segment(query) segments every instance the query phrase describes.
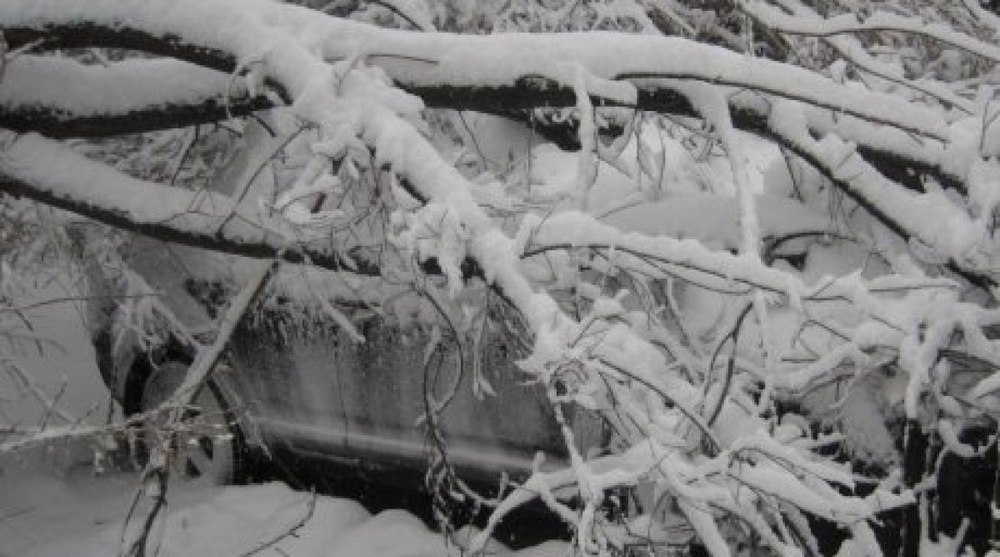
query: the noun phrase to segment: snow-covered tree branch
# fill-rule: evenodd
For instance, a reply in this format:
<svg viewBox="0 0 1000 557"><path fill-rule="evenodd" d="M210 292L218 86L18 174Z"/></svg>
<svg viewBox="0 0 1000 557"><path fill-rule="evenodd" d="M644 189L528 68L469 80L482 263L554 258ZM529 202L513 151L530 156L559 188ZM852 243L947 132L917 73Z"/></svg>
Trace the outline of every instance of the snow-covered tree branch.
<svg viewBox="0 0 1000 557"><path fill-rule="evenodd" d="M839 529L842 555L880 554L873 525L899 508L926 503L935 489L936 459L912 457L916 434L937 439L943 454L975 454L960 433L990 430L999 410L996 290L1000 272L995 216L1000 198L995 19L974 5L887 14L873 6L856 18L847 2L808 7L794 0L726 2L741 15L728 21L699 2L607 0L544 7L507 3L506 8L358 6L355 16L388 17L418 30L395 29L266 0L7 0L0 8L4 55L0 81L0 190L160 240L257 259L280 259L342 275L379 277L429 295L428 280L466 314L486 314L483 284L516 313L530 339L530 354L519 362L524 377L541 385L565 433L568 468L541 468L502 499L473 550L480 550L498 520L525 501L538 497L575 528L580 551L605 555L641 538L664 541L666 524L679 520L714 556L731 555L745 541L787 556L819 551L812 527L819 520ZM200 183L176 184L191 147L174 156L169 172L146 176L75 139L230 122L246 137L272 135L263 148ZM465 117L508 119L506 161L492 158ZM600 447L576 447L566 407L597 415L610 434ZM605 502L622 489L636 495L629 517L611 516ZM468 34L491 8L496 28L531 32ZM576 132L573 154L535 139ZM907 552L919 526L905 515ZM87 55L110 50L122 59L93 62ZM773 58L755 56L758 32Z"/></svg>

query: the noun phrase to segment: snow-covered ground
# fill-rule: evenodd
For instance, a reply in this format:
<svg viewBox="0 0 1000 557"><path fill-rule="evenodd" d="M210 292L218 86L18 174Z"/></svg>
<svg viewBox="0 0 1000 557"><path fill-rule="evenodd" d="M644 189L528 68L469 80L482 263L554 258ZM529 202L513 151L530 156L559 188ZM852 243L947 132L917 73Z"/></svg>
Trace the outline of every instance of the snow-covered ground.
<svg viewBox="0 0 1000 557"><path fill-rule="evenodd" d="M280 483L242 486L212 487L173 483L168 492L169 512L161 540L160 557L201 556L240 556L247 555L307 557L436 557L461 554L457 547L446 547L444 537L428 529L417 517L405 511L389 510L373 515L355 501L293 490ZM0 478L0 557L105 557L119 552L123 521L134 496L137 483L134 474L120 473L97 476L87 466L73 468L62 478L36 470L15 470ZM564 556L570 549L562 542L549 543L511 553L498 545L492 554L525 557Z"/></svg>
<svg viewBox="0 0 1000 557"><path fill-rule="evenodd" d="M0 401L0 424L12 427L30 427L45 423L50 426L75 424L100 426L106 419L110 395L102 382L96 366L94 353L82 321L82 308L70 300L81 295L67 287L51 284L25 296L19 303L28 309L23 312L25 321L11 319L5 322L1 356L5 364L18 366L19 374L5 368L0 371L0 391L6 394Z"/></svg>
<svg viewBox="0 0 1000 557"><path fill-rule="evenodd" d="M168 514L161 537L160 556L238 556L247 555L307 557L320 556L436 557L460 552L456 547L446 548L444 537L427 528L417 517L405 511L391 510L373 515L355 501L295 491L282 484L216 487L174 481L168 488ZM0 557L105 557L120 554L122 527L139 484L135 472L115 472L99 475L85 462L92 453L92 441L82 438L70 444L57 442L47 447L0 456ZM59 427L69 420L86 425L100 425L105 418L108 394L94 365L94 357L77 312L70 303L49 304L32 313L33 334L46 341L40 350L19 350L10 355L37 391L24 387L10 374L0 374L3 417L11 427L39 425L47 413L58 413L49 420ZM495 554L534 557L567 554L566 544L556 542L512 553L497 545ZM47 412L45 402L30 394L35 391L54 406Z"/></svg>

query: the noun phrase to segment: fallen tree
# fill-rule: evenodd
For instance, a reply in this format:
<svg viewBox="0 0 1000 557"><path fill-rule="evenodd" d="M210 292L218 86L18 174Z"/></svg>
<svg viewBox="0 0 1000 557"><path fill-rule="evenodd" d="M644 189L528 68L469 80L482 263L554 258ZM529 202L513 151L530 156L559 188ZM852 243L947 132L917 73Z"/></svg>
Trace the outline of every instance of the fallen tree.
<svg viewBox="0 0 1000 557"><path fill-rule="evenodd" d="M576 529L579 550L600 554L638 537L628 528L680 516L713 555L726 555L747 539L785 555L819 551L809 519L834 523L844 534L844 554L880 553L871 525L887 510L929 504L938 464L912 447L928 434L949 454L978 454L960 442L961 430L991 424L996 411L997 244L994 237L1000 131L995 125L995 19L976 5L920 12L933 26L905 12L857 17L831 5L823 15L796 2L735 1L747 35L762 31L774 60L731 50L741 44L732 24L701 17L710 12L677 2L659 6L685 37L603 31L477 35L390 29L272 2L123 0L68 6L55 0L14 0L0 7L0 25L6 45L0 93L0 190L163 240L254 258L277 258L341 273L438 278L456 301L472 282L483 281L517 311L532 339L533 351L520 365L527 376L545 386L554 409L577 405L600 416L613 433L603 456L589 457L566 439L572 467L556 473L540 471L496 506L490 528L514 506L539 496ZM199 191L129 175L56 141L219 122L261 110L309 131L309 163L294 176L277 181L273 199L247 200L244 191ZM568 120L577 137L572 181L532 173L530 152L526 169L457 168L436 136L431 108L501 115L553 131ZM735 231L724 237L683 237L614 217L646 208L662 219L678 217L669 207L704 192L702 208ZM873 416L879 436L903 424L902 447L865 448L855 432L820 432L831 409L808 408L815 398ZM682 137L726 169L727 179L705 182L670 174L664 137ZM784 187L752 176L751 135L789 160ZM830 458L826 447L838 443L877 455L877 488L858 481L848 461ZM607 495L621 489L652 493L631 523L617 524L603 511ZM626 2L588 2L598 19L613 13L652 31L651 10ZM51 54L92 47L145 53L106 64L85 64ZM904 551L949 539L912 515L905 519ZM789 228L786 212L767 212L774 196L822 218ZM633 185L610 204L600 174L611 167ZM580 496L576 508L550 494L568 486ZM902 66L908 50L915 51L923 73ZM361 221L378 223L364 235L354 232ZM844 258L831 254L831 244L852 254Z"/></svg>

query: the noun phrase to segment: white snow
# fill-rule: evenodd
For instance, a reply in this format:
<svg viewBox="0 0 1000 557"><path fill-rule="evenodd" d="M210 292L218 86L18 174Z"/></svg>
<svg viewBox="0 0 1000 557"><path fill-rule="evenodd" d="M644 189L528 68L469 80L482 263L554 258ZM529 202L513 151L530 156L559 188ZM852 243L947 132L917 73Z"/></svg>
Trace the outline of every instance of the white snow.
<svg viewBox="0 0 1000 557"><path fill-rule="evenodd" d="M813 9L794 1L785 2L784 7L792 11L795 15L786 15L760 1L742 1L742 7L774 28L794 35L798 34L823 37L828 44L835 48L840 55L863 71L867 83L886 83L899 85L928 95L960 109L967 114L973 114L972 105L969 100L959 96L942 84L926 80L907 80L902 74L902 68L882 61L869 54L860 40L840 26L833 25L833 20L824 20ZM844 21L848 26L852 22L836 17L836 21Z"/></svg>
<svg viewBox="0 0 1000 557"><path fill-rule="evenodd" d="M168 59L129 59L107 65L85 65L69 58L46 57L23 55L13 59L4 66L4 85L0 90L0 106L9 111L35 108L69 116L125 115L138 110L194 105L210 100L216 100L220 106L224 105L226 97L239 98L248 93L240 80L233 81L225 74L187 63Z"/></svg>
<svg viewBox="0 0 1000 557"><path fill-rule="evenodd" d="M739 246L741 235L739 226L737 202L735 198L706 193L668 194L658 202L637 204L609 214L601 220L623 232L633 231L655 236L667 236L679 239L696 239L711 247L718 249L735 249ZM801 203L784 196L764 194L755 199L757 213L761 228L760 233L762 239L827 230L829 217L817 213Z"/></svg>
<svg viewBox="0 0 1000 557"><path fill-rule="evenodd" d="M161 557L201 555L243 555L256 551L260 555L292 555L296 557L437 557L461 554L461 549L427 527L415 516L402 510L387 510L373 515L356 501L295 491L280 483L242 486L214 487L176 482L168 487L168 512L159 547ZM23 557L95 557L118 554L122 525L136 488L136 476L122 472L97 477L89 467L74 468L63 478L35 470L22 470L8 467L0 478L0 554ZM494 541L488 547L492 555L516 557L563 557L569 545L555 541L513 552ZM468 542L474 531L460 532L456 540Z"/></svg>
<svg viewBox="0 0 1000 557"><path fill-rule="evenodd" d="M0 172L57 199L104 209L140 224L263 244L278 251L304 238L318 241L347 211L312 212L308 203L392 173L412 197L392 210L384 241L418 263L434 258L456 300L466 291L462 263L473 258L485 278L526 321L535 350L518 363L532 378L547 386L550 402L573 402L601 413L616 428L616 448L624 455L584 459L565 430L573 468L534 476L493 518L524 499L539 497L581 529L577 548L593 549L589 529L604 491L652 478L658 491L673 498L715 555L727 555L717 519L702 508L717 509L741 519L766 545L783 554L796 554L785 524L803 519L784 505L850 525L859 545L871 542L870 519L883 496L866 500L839 493L832 486L854 482L839 465L809 451L808 427L769 429L765 411L774 391L796 394L876 370L891 351L903 375L900 402L911 420L922 412L923 395L938 396L947 403L934 378L948 375L947 365L936 363L943 348L964 343L963 350L992 364L1000 358L981 330L996 312L961 299L960 284L947 278L933 278L945 262L994 278L998 248L991 231L996 164L984 160L997 147L994 134L972 118L947 112L896 90L900 74L842 34L885 29L921 35L1000 61L1000 50L940 26L879 12L860 20L851 15L789 19L757 2L746 3L761 18L791 33L824 37L878 79L848 82L843 68L831 68L832 76L679 38L619 33L497 34L487 36L385 30L263 0L95 0L84 7L63 0L12 0L0 5L0 19L12 25L76 24L83 20L219 50L248 72L251 92L266 80L278 81L294 101L286 114L307 125L314 144L294 179L250 185L245 172L233 174L235 187L271 187L262 212L277 208L273 221L216 192L190 192L136 180L33 134L4 136ZM547 145L525 155L525 199L484 175L472 180L427 137L423 100L403 90L423 87L521 86L524 79L576 92L582 148L567 166L564 154ZM30 103L29 88L78 81L85 92L78 96L54 90L38 102L90 115L119 108L187 102L220 94L223 78L178 69L195 84L176 90L150 73L156 65L137 61L101 68L27 57L8 68L26 83L6 92L10 107ZM641 132L635 145L599 146L592 109L600 104L634 105L638 92L661 87L687 96L728 153L727 178L696 184L684 170L681 151L663 141L658 151ZM299 496L274 485L224 490L181 510L167 527L178 554L200 547L202 522L234 534L207 540L211 553L274 532L243 524L231 527L213 521L238 507L250 515L248 524L286 526ZM800 191L770 167L752 173L730 110L735 106L769 117L766 130L835 181L836 188L887 221L907 242L888 239L870 214L833 214L828 183L810 180ZM333 541L305 535L294 541L330 554L391 554L390 537L408 540L408 551L444 552L437 540L404 515L369 517L350 506L328 511L346 529ZM884 259L862 273L850 254L804 271L760 259L760 247L769 236L809 233L817 242L845 239L864 243L863 256ZM971 200L927 180L922 193L888 180L858 154L858 146L906 156L970 187ZM986 120L990 113L986 93L973 104L939 87L903 82ZM552 494L552 481L574 486L583 498L583 511L571 511ZM599 277L571 294L587 301L574 309L559 290L584 281L581 260ZM973 396L990 396L1000 380L989 375L970 389ZM742 329L736 312L751 299L757 320ZM114 98L104 82L110 75L129 85ZM635 161L598 161L612 152L635 154ZM859 229L821 238L835 223ZM942 67L955 71L955 54L942 53ZM764 379L757 401L749 396L750 383ZM939 429L961 453L948 422ZM604 292L633 280L632 292ZM360 170L354 155L373 159ZM808 258L835 253L818 247Z"/></svg>
<svg viewBox="0 0 1000 557"><path fill-rule="evenodd" d="M68 8L58 0L11 1L0 7L0 18L12 25L34 26L60 22L71 23L84 19L114 27L133 27L158 36L173 34L184 40L233 54L242 62L268 58L271 73L293 93L301 91L303 74L300 63L290 63L293 49L284 36L295 36L308 49L320 48L327 59L353 59L360 55L385 68L393 80L412 86L430 86L443 83L459 86L514 85L519 78L539 75L572 89L576 73L570 67L584 67L591 75L586 86L590 93L627 106L635 100L635 85L614 78L687 79L754 90L785 97L810 101L814 105L940 139L946 138L946 123L938 112L919 108L894 96L852 89L807 70L758 58L747 58L731 51L678 38L613 33L507 34L481 36L410 32L377 28L356 22L316 17L311 10L258 0L233 3L221 1L206 7L195 0L175 2L104 2ZM591 48L596 40L603 46L599 49Z"/></svg>
<svg viewBox="0 0 1000 557"><path fill-rule="evenodd" d="M957 47L987 59L995 63L1000 62L1000 49L993 45L981 42L966 34L958 32L943 23L938 22L930 23L915 17L906 17L887 11L876 11L865 18L853 13L846 13L826 20L814 19L793 18L773 9L767 9L762 0L740 0L741 6L750 10L768 25L792 34L797 34L822 37L868 31L893 31L926 36L949 45Z"/></svg>
<svg viewBox="0 0 1000 557"><path fill-rule="evenodd" d="M335 248L301 240L298 236L274 229L254 211L228 196L205 190L195 191L172 187L128 176L110 166L76 153L68 146L33 133L19 135L0 130L0 140L7 144L0 156L0 174L32 184L37 191L58 202L69 202L85 207L98 209L107 216L127 219L140 226L156 227L176 232L189 238L203 237L271 246L276 254L289 247L304 248L314 256L333 256Z"/></svg>

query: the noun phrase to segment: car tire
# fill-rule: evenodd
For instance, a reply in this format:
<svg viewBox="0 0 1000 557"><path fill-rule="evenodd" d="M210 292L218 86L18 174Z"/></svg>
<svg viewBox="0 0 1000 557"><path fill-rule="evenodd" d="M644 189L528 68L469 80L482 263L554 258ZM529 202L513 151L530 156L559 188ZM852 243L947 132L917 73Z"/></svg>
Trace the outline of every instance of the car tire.
<svg viewBox="0 0 1000 557"><path fill-rule="evenodd" d="M196 394L186 415L185 423L190 426L175 436L170 459L170 474L187 482L220 485L235 483L239 478L243 442L241 433L235 423L234 416L214 383L208 382ZM186 376L188 365L174 360L160 365L152 372L144 384L140 403L141 411L146 412L155 409L170 397ZM145 425L144 437L149 440L156 440L162 432L162 421L164 414L150 417ZM148 460L148 451L144 447L138 459L140 464L145 465Z"/></svg>

